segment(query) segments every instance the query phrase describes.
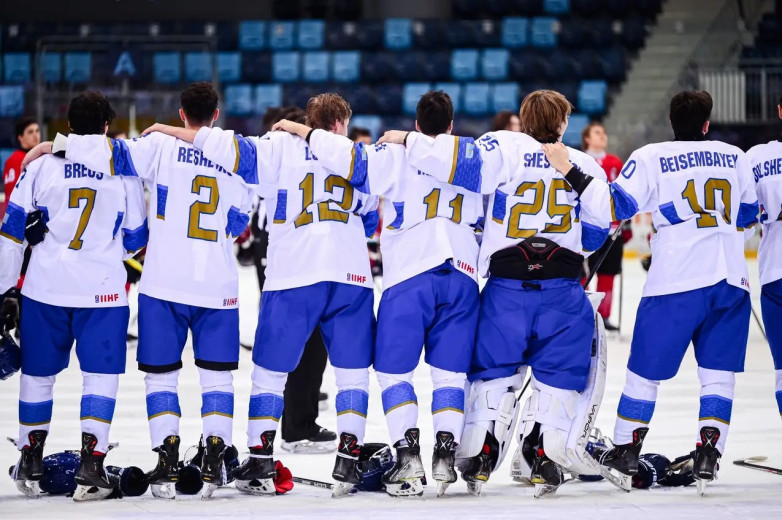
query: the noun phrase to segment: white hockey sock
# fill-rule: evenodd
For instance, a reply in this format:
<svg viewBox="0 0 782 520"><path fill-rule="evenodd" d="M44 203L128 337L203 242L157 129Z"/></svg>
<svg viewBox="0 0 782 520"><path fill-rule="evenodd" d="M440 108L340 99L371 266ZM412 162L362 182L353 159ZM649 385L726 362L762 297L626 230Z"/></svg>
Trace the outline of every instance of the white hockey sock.
<svg viewBox="0 0 782 520"><path fill-rule="evenodd" d="M618 445L632 443L634 430L643 427L647 427L653 415L658 390L660 382L646 379L634 373L628 369L626 383L618 405L617 416L614 432L613 442Z"/></svg>
<svg viewBox="0 0 782 520"><path fill-rule="evenodd" d="M28 437L30 432L36 430L49 431L51 422L53 402L53 385L57 376L50 376L40 377L21 374L20 381L19 406L19 436L17 440L17 446L20 450L29 443Z"/></svg>
<svg viewBox="0 0 782 520"><path fill-rule="evenodd" d="M110 426L113 418L119 382L119 376L115 374L103 374L83 372L83 389L81 403L81 429L83 433L91 433L98 439L94 450L103 453L108 452Z"/></svg>
<svg viewBox="0 0 782 520"><path fill-rule="evenodd" d="M700 429L707 426L716 427L720 433L716 446L720 453L724 455L724 449L727 438L731 417L735 383L735 376L734 372L707 369L699 367L698 374L701 384L699 419L696 443L701 443Z"/></svg>
<svg viewBox="0 0 782 520"><path fill-rule="evenodd" d="M418 410L417 396L412 385L413 371L402 374L376 373L381 392L382 402L392 446L399 442L404 443L404 435L407 430L417 426Z"/></svg>
<svg viewBox="0 0 782 520"><path fill-rule="evenodd" d="M199 368L200 383L202 388L202 404L201 413L203 424L203 431L204 441L209 436L216 436L222 438L227 447L232 445L232 429L234 405L234 393L232 372L228 371L216 371Z"/></svg>
<svg viewBox="0 0 782 520"><path fill-rule="evenodd" d="M368 408L369 372L368 368L362 369L347 369L334 367L338 392L336 398L337 424L338 434L349 433L356 436L359 445L363 444L366 426L366 419Z"/></svg>
<svg viewBox="0 0 782 520"><path fill-rule="evenodd" d="M782 370L776 370L776 377L775 394L779 412L782 418Z"/></svg>
<svg viewBox="0 0 782 520"><path fill-rule="evenodd" d="M165 438L172 435L179 435L179 424L181 413L177 391L179 370L163 373L149 373L145 374L146 398L146 404L150 433L151 445L153 449L162 445Z"/></svg>
<svg viewBox="0 0 782 520"><path fill-rule="evenodd" d="M467 379L465 373L458 373L440 369L432 366L430 371L433 384L432 407L433 422L435 435L440 431L451 432L454 436L454 440L457 445L461 442L461 436L464 424L465 393L464 388Z"/></svg>
<svg viewBox="0 0 782 520"><path fill-rule="evenodd" d="M267 431L276 431L283 412L283 394L288 374L283 372L277 372L265 369L255 364L252 375L252 387L249 406L247 436L248 434L248 447L261 446L261 434Z"/></svg>

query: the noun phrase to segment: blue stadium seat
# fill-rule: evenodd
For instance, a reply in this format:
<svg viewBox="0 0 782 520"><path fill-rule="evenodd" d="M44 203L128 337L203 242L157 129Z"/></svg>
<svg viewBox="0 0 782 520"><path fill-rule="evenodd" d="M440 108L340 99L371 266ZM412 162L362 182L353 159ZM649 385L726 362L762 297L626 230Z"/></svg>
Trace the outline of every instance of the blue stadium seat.
<svg viewBox="0 0 782 520"><path fill-rule="evenodd" d="M395 76L402 81L420 81L425 77L424 64L428 57L428 53L416 52L398 52L392 54L392 60L395 70Z"/></svg>
<svg viewBox="0 0 782 520"><path fill-rule="evenodd" d="M415 48L428 49L440 48L445 47L447 36L447 22L440 20L420 20L413 23L413 40Z"/></svg>
<svg viewBox="0 0 782 520"><path fill-rule="evenodd" d="M328 22L326 29L326 47L332 49L352 49L357 47L356 40L356 22Z"/></svg>
<svg viewBox="0 0 782 520"><path fill-rule="evenodd" d="M331 76L334 82L338 82L349 83L358 81L360 77L361 53L357 51L340 51L332 53L332 72Z"/></svg>
<svg viewBox="0 0 782 520"><path fill-rule="evenodd" d="M588 34L587 39L590 40L592 45L597 48L610 46L615 44L618 39L613 27L613 20L609 18L605 17L592 20L586 30Z"/></svg>
<svg viewBox="0 0 782 520"><path fill-rule="evenodd" d="M400 113L402 108L402 88L396 84L382 84L374 87L375 96L377 103L377 112L382 115L396 115Z"/></svg>
<svg viewBox="0 0 782 520"><path fill-rule="evenodd" d="M190 83L200 81L212 81L213 72L212 67L212 54L205 52L189 52L184 55L185 69L185 81Z"/></svg>
<svg viewBox="0 0 782 520"><path fill-rule="evenodd" d="M253 112L252 87L247 84L236 84L227 86L224 91L225 103L225 108L227 115L248 115Z"/></svg>
<svg viewBox="0 0 782 520"><path fill-rule="evenodd" d="M497 112L501 110L510 110L516 112L518 111L520 106L519 93L519 86L515 83L497 83L492 86L490 95L491 97L491 112Z"/></svg>
<svg viewBox="0 0 782 520"><path fill-rule="evenodd" d="M243 21L239 23L239 33L238 37L239 41L239 48L242 50L260 50L265 48L266 44L266 33L267 29L266 22L262 21Z"/></svg>
<svg viewBox="0 0 782 520"><path fill-rule="evenodd" d="M254 112L260 115L264 114L267 108L272 107L277 107L282 106L282 85L266 84L264 85L257 85L255 88L255 95Z"/></svg>
<svg viewBox="0 0 782 520"><path fill-rule="evenodd" d="M417 105L422 95L431 90L431 85L428 83L405 83L403 90L403 111L408 114L415 114Z"/></svg>
<svg viewBox="0 0 782 520"><path fill-rule="evenodd" d="M463 98L464 110L467 114L476 115L485 115L489 110L489 96L490 88L488 83L467 83L464 89L464 94Z"/></svg>
<svg viewBox="0 0 782 520"><path fill-rule="evenodd" d="M390 18L385 21L385 47L389 49L408 49L412 43L412 20L405 18Z"/></svg>
<svg viewBox="0 0 782 520"><path fill-rule="evenodd" d="M294 22L283 21L269 23L268 34L269 47L274 50L283 50L292 48L294 45L294 37L295 29Z"/></svg>
<svg viewBox="0 0 782 520"><path fill-rule="evenodd" d="M530 41L533 46L540 47L553 47L557 45L557 36L554 30L557 20L551 17L537 17L532 19L530 31Z"/></svg>
<svg viewBox="0 0 782 520"><path fill-rule="evenodd" d="M22 86L0 86L0 117L14 117L21 116L24 112L24 91Z"/></svg>
<svg viewBox="0 0 782 520"><path fill-rule="evenodd" d="M299 80L300 74L300 54L296 51L281 51L273 53L272 58L272 79L276 82L294 82Z"/></svg>
<svg viewBox="0 0 782 520"><path fill-rule="evenodd" d="M4 166L6 162L15 151L15 149L11 148L0 148L0 164Z"/></svg>
<svg viewBox="0 0 782 520"><path fill-rule="evenodd" d="M321 20L301 20L298 25L298 47L304 49L319 49L324 47L324 39L325 23Z"/></svg>
<svg viewBox="0 0 782 520"><path fill-rule="evenodd" d="M569 0L544 0L544 9L546 13L551 14L564 14L569 12L570 8L570 4Z"/></svg>
<svg viewBox="0 0 782 520"><path fill-rule="evenodd" d="M241 54L238 52L218 52L216 56L217 71L219 81L224 84L233 83L240 81L242 73L242 65Z"/></svg>
<svg viewBox="0 0 782 520"><path fill-rule="evenodd" d="M349 122L351 127L365 128L370 131L373 141L376 141L381 135L382 120L379 116L371 115L354 115Z"/></svg>
<svg viewBox="0 0 782 520"><path fill-rule="evenodd" d="M330 69L329 64L330 53L323 51L315 51L313 52L307 52L303 53L303 63L302 68L303 80L309 82L323 82L328 81Z"/></svg>
<svg viewBox="0 0 782 520"><path fill-rule="evenodd" d="M235 22L222 22L214 24L215 29L213 35L216 39L216 50L221 51L234 51L240 48L239 41L239 24Z"/></svg>
<svg viewBox="0 0 782 520"><path fill-rule="evenodd" d="M434 52L425 52L425 59L423 62L423 78L429 81L441 81L450 79L450 66L451 56L449 52L441 51Z"/></svg>
<svg viewBox="0 0 782 520"><path fill-rule="evenodd" d="M485 49L482 54L481 63L481 73L483 78L487 80L503 80L507 79L508 73L508 69L509 53L507 49Z"/></svg>
<svg viewBox="0 0 782 520"><path fill-rule="evenodd" d="M243 52L241 60L242 71L241 80L256 83L271 81L271 57L269 53L263 52Z"/></svg>
<svg viewBox="0 0 782 520"><path fill-rule="evenodd" d="M571 104L575 105L577 102L579 89L580 87L580 82L567 80L568 81L564 81L556 82L548 88L552 88L565 96Z"/></svg>
<svg viewBox="0 0 782 520"><path fill-rule="evenodd" d="M592 34L589 30L590 22L588 19L576 18L569 18L561 22L561 29L557 36L557 41L558 45L566 47L581 48L591 46L591 38Z"/></svg>
<svg viewBox="0 0 782 520"><path fill-rule="evenodd" d="M568 126L563 136L562 140L565 145L580 149L581 143L581 134L585 126L589 124L590 119L586 114L575 113L570 116L568 123Z"/></svg>
<svg viewBox="0 0 782 520"><path fill-rule="evenodd" d="M582 81L578 93L578 105L579 111L589 114L603 114L606 110L606 103L607 85L605 81L599 80L593 80L589 81Z"/></svg>
<svg viewBox="0 0 782 520"><path fill-rule="evenodd" d="M503 47L510 48L519 48L528 45L528 35L529 19L520 17L509 17L503 19L501 33L501 38Z"/></svg>
<svg viewBox="0 0 782 520"><path fill-rule="evenodd" d="M461 20L459 21L453 21L448 25L446 42L449 48L478 47L478 34L481 22L472 20Z"/></svg>
<svg viewBox="0 0 782 520"><path fill-rule="evenodd" d="M492 20L481 20L478 24L475 30L475 42L478 47L501 47L501 25L499 22Z"/></svg>
<svg viewBox="0 0 782 520"><path fill-rule="evenodd" d="M453 51L451 55L451 77L456 80L461 81L466 81L475 80L478 75L478 69L479 51L475 49L459 49Z"/></svg>
<svg viewBox="0 0 782 520"><path fill-rule="evenodd" d="M371 86L365 84L361 85L357 84L348 86L347 90L344 91L343 95L349 102L354 112L359 113L376 113L378 109L376 97L374 92ZM354 118L351 118L351 123L354 123ZM359 123L354 126L361 126Z"/></svg>
<svg viewBox="0 0 782 520"><path fill-rule="evenodd" d="M364 50L371 50L381 48L383 44L384 27L382 23L378 21L372 21L362 20L357 23L356 30L356 40L358 47Z"/></svg>
<svg viewBox="0 0 782 520"><path fill-rule="evenodd" d="M515 52L510 56L509 63L509 75L511 79L522 81L528 80L530 78L540 75L541 64L543 59L537 51L531 49L520 52Z"/></svg>
<svg viewBox="0 0 782 520"><path fill-rule="evenodd" d="M181 64L180 53L176 52L158 52L153 55L154 73L154 79L156 83L169 84L179 83L181 78Z"/></svg>
<svg viewBox="0 0 782 520"><path fill-rule="evenodd" d="M571 7L572 11L581 14L585 16L592 16L596 13L600 12L602 5L601 0L571 0Z"/></svg>
<svg viewBox="0 0 782 520"><path fill-rule="evenodd" d="M46 52L41 57L41 72L44 83L57 83L61 81L62 77L62 57L60 53L54 52Z"/></svg>
<svg viewBox="0 0 782 520"><path fill-rule="evenodd" d="M445 92L450 96L454 106L454 111L458 113L462 110L462 99L463 97L461 84L448 82L446 83L436 83L433 90L441 90Z"/></svg>
<svg viewBox="0 0 782 520"><path fill-rule="evenodd" d="M25 83L31 81L31 66L30 55L27 53L15 53L4 53L3 60L3 70L6 83Z"/></svg>
<svg viewBox="0 0 782 520"><path fill-rule="evenodd" d="M311 97L315 96L322 91L322 87L319 87L313 84L305 84L298 83L294 84L286 84L283 89L282 106L292 106L305 107Z"/></svg>
<svg viewBox="0 0 782 520"><path fill-rule="evenodd" d="M64 78L66 82L82 84L91 82L91 53L87 52L70 52L64 54Z"/></svg>
<svg viewBox="0 0 782 520"><path fill-rule="evenodd" d="M361 69L361 76L363 80L370 82L379 82L399 79L397 74L398 69L393 62L393 54L384 51L382 52L366 52L362 54Z"/></svg>

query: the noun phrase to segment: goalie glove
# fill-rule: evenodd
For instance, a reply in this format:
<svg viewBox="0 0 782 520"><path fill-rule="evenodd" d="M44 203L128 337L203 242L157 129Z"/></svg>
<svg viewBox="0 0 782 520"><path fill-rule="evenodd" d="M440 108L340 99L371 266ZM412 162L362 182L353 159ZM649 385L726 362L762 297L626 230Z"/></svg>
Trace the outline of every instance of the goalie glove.
<svg viewBox="0 0 782 520"><path fill-rule="evenodd" d="M278 459L275 463L276 474L273 480L277 496L278 495L285 494L294 487L293 477L291 471L281 463Z"/></svg>
<svg viewBox="0 0 782 520"><path fill-rule="evenodd" d="M4 333L19 327L20 319L20 307L21 293L19 289L15 288L11 288L5 293L0 301L0 333Z"/></svg>
<svg viewBox="0 0 782 520"><path fill-rule="evenodd" d="M658 483L662 486L674 487L687 486L695 482L693 471L694 460L692 454L677 457L671 464L670 471L665 477L658 479Z"/></svg>

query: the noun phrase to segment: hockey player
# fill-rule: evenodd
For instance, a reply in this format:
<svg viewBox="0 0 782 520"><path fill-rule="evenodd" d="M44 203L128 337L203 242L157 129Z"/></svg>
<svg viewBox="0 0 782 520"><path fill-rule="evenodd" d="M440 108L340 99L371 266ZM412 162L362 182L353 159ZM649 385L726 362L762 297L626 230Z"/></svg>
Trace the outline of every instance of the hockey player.
<svg viewBox="0 0 782 520"><path fill-rule="evenodd" d="M379 307L374 367L381 387L383 405L390 435L397 452L396 463L383 477L387 493L396 496L422 495L424 471L420 456L417 397L413 385L413 373L425 345L425 360L430 364L433 383L432 408L435 436L432 470L440 496L451 482L455 482L454 452L460 442L463 425L466 377L473 351L478 308L477 264L479 247L474 228L484 218L482 197L461 187L445 184L407 164L404 147L397 144L366 146L336 134L283 120L274 127L304 137L321 164L334 171L366 170L366 175L351 180L355 188L385 198L383 220L389 225L382 231L382 245L385 263L383 292ZM447 93L440 91L430 91L421 97L416 110L416 129L433 139L439 134L450 134L453 126L453 104Z"/></svg>
<svg viewBox="0 0 782 520"><path fill-rule="evenodd" d="M759 250L759 260L761 291L761 309L776 372L776 401L782 418L782 324L779 319L782 314L782 264L779 260L782 256L782 142L777 140L764 144L758 145L750 149L747 154L750 161L761 210L760 221L764 228ZM782 120L782 97L780 97L778 108L779 116Z"/></svg>
<svg viewBox="0 0 782 520"><path fill-rule="evenodd" d="M202 389L202 418L206 452L201 464L201 475L204 482L202 497L207 499L222 482L223 458L226 449L232 445L234 396L232 371L238 367L239 347L238 275L232 242L248 225L253 194L241 178L228 173L189 144L159 133L132 140L113 140L95 136L80 136L75 132L61 145L55 140L55 151L64 146L66 156L95 169L108 169L121 175L141 178L151 193L150 206L157 214L150 224L150 238L139 288L139 339L137 357L139 369L145 373L146 401L152 448L158 455L158 465L148 475L153 495L163 498L174 499L179 455L179 427L180 409L177 388L182 353L190 330ZM219 115L217 93L208 82L190 84L182 93L180 116L187 129L209 128Z"/></svg>
<svg viewBox="0 0 782 520"><path fill-rule="evenodd" d="M270 132L261 137L246 138L218 128L203 128L199 131L155 125L146 131L162 131L194 143L205 157L226 169L246 177L257 177L262 191L273 195L267 209L271 222L266 277L253 350L253 383L249 409L248 442L250 457L234 472L237 488L252 494L274 495L273 443L283 408L283 391L288 374L297 366L306 342L316 325L320 327L336 376L338 391L336 398L337 423L340 440L333 475L337 481L333 495L342 496L361 480L357 467L360 446L363 441L368 403L368 368L372 361L375 322L373 310L373 287L362 220L356 213L377 205L377 201L358 197L349 181L366 177L365 163L355 162L355 168L335 173L323 166L304 140L284 132ZM310 99L306 109L307 123L313 127L346 136L351 112L348 103L337 94L323 94Z"/></svg>
<svg viewBox="0 0 782 520"><path fill-rule="evenodd" d="M479 271L488 281L481 295L476 348L469 377L473 384L467 410L466 425L456 457L472 492L477 493L503 459L513 436L519 406L514 391L521 388L527 365L531 366L533 394L525 407L522 429L524 456L531 469L531 481L536 484L536 497L554 491L563 481L562 468L574 464L567 453L571 433L584 430L581 411L591 407L595 379L590 377L591 355L595 325L594 311L578 280L583 261L582 250L593 251L600 247L608 234L608 224L598 228L593 217L579 205L577 195L545 159L540 142L558 142L566 128L571 104L555 91L535 91L523 100L520 115L523 133L500 131L485 134L477 140L441 134L433 139L418 133L388 132L380 142L406 142L407 159L412 166L440 180L473 191L490 195L486 225L480 250ZM602 170L590 156L573 150L576 162L594 175L603 177ZM597 406L603 393L598 381Z"/></svg>
<svg viewBox="0 0 782 520"><path fill-rule="evenodd" d="M11 300L21 300L22 373L20 382L18 450L22 453L12 475L19 490L30 498L41 494L40 482L43 476L43 452L51 421L55 378L68 364L73 340L84 380L81 407L81 460L75 479L77 486L74 496L75 501L95 500L107 497L113 489L104 469L104 460L109 447L109 431L114 412L120 374L125 370L126 340L129 312L124 286L126 274L121 262L126 252L135 252L147 243L147 226L143 189L138 180L113 176L110 168L97 169L69 160L48 156L29 164L16 183L0 231L0 293L4 293L4 321L17 319L18 305L6 305ZM71 99L68 111L69 126L76 132L95 135L100 140L115 115L108 100L97 92L85 92ZM28 213L42 210L48 227L47 237L34 249L21 297L15 288L23 259L25 224Z"/></svg>
<svg viewBox="0 0 782 520"><path fill-rule="evenodd" d="M691 340L694 345L701 387L699 422L693 472L702 495L706 484L715 478L729 429L736 373L743 370L750 315L749 283L744 253L744 230L757 222L758 208L750 163L739 148L717 141L705 141L713 101L707 92L686 91L671 98L670 119L676 140L644 146L631 155L617 180L610 184L592 179L568 161L568 151L558 146L546 146L546 153L552 165L567 176L567 180L581 198L583 208L600 216L605 222L628 219L638 212L652 211L656 232L651 242L653 261L644 289L635 324L625 387L619 403L614 434L615 448L600 456L604 476L629 491L631 478L637 472L638 458L652 416L660 381L674 378Z"/></svg>

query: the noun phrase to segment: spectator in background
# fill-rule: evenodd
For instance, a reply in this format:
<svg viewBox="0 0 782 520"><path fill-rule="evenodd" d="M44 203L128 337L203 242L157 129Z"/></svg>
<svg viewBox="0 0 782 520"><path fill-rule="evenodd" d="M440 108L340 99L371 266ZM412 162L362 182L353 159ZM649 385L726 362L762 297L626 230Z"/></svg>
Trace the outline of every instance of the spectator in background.
<svg viewBox="0 0 782 520"><path fill-rule="evenodd" d="M368 129L361 127L352 127L347 137L352 141L356 143L362 143L366 145L372 144L372 137L371 133Z"/></svg>
<svg viewBox="0 0 782 520"><path fill-rule="evenodd" d="M632 231L627 227L613 244L609 239L598 251L589 256L589 267L593 270L597 258L601 257L606 248L610 248L603 262L597 270L597 292L605 292L605 297L597 310L603 318L606 330L615 331L619 329L609 321L612 304L614 278L622 271L623 246L632 236ZM613 182L618 176L621 171L623 164L620 158L606 152L607 144L607 134L602 124L593 121L582 130L582 150L593 157L604 170L609 182ZM613 222L611 228L612 232L618 227L619 223Z"/></svg>
<svg viewBox="0 0 782 520"><path fill-rule="evenodd" d="M496 114L492 120L492 131L505 130L517 132L521 131L519 115L509 110L502 110Z"/></svg>
<svg viewBox="0 0 782 520"><path fill-rule="evenodd" d="M21 163L28 151L40 142L40 131L39 124L31 117L23 117L15 124L15 140L18 147L4 164L3 173L5 201L9 200L12 191L20 175Z"/></svg>
<svg viewBox="0 0 782 520"><path fill-rule="evenodd" d="M106 136L112 139L127 139L128 135L126 131L120 130L111 130L106 133Z"/></svg>

